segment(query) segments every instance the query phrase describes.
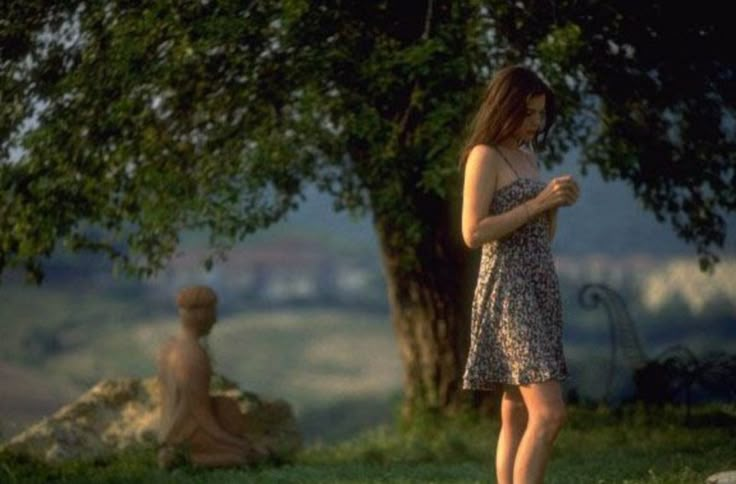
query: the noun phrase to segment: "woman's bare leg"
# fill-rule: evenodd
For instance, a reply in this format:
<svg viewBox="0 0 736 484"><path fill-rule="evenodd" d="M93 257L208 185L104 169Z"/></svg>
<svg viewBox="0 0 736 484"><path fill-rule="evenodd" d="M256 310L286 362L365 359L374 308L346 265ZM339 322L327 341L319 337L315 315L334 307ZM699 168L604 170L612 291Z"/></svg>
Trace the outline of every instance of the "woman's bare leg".
<svg viewBox="0 0 736 484"><path fill-rule="evenodd" d="M544 382L525 385L521 385L519 388L529 415L526 429L517 451L513 474L513 484L543 484L545 470L553 444L566 419L566 412L560 384L556 379Z"/></svg>
<svg viewBox="0 0 736 484"><path fill-rule="evenodd" d="M518 447L526 427L528 414L518 387L511 385L504 385L504 390L501 401L501 425L496 452L496 475L498 484L513 484L514 462Z"/></svg>

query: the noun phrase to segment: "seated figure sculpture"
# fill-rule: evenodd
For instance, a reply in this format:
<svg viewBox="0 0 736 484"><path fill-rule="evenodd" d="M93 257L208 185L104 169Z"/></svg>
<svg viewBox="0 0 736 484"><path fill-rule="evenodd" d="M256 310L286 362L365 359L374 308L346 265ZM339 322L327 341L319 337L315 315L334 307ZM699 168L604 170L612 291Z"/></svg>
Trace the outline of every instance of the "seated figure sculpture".
<svg viewBox="0 0 736 484"><path fill-rule="evenodd" d="M212 372L211 363L207 353L199 340L209 334L216 320L217 297L211 289L205 286L193 286L181 290L177 297L181 326L178 334L162 345L158 355L158 375L161 392L161 411L158 462L161 467L169 468L176 464L177 459L183 455L192 465L212 467L248 465L263 460L268 454L266 450L253 444L245 435L245 425L236 400L225 397L211 397L209 391Z"/></svg>

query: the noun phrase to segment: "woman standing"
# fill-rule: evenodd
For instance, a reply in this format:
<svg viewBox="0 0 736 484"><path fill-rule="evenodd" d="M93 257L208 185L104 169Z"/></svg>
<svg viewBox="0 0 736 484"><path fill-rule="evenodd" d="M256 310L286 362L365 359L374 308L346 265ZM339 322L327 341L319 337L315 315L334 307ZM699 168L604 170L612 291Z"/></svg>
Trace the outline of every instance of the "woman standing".
<svg viewBox="0 0 736 484"><path fill-rule="evenodd" d="M548 183L539 180L539 165L533 152L539 141L545 139L555 116L555 100L552 91L533 71L520 66L511 66L498 71L491 81L473 123L460 162L465 169L462 215L462 233L465 243L472 248L482 247L481 264L472 307L471 342L463 380L463 389L501 390L501 426L496 455L496 471L498 484L525 484L542 483L551 448L565 420L566 413L560 384L568 375L562 344L562 312L558 280L551 251L551 242L555 232L557 208L574 204L579 196L579 188L571 176L556 177Z"/></svg>

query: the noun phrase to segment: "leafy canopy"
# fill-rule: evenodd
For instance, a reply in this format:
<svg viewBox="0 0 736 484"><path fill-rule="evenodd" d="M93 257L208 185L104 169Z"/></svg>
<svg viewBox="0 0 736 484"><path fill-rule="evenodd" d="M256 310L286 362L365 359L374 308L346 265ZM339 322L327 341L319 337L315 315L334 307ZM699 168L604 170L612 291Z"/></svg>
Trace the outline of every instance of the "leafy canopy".
<svg viewBox="0 0 736 484"><path fill-rule="evenodd" d="M184 2L169 0L88 2L30 0L9 2L0 25L0 270L20 266L40 281L43 261L61 243L71 251L104 250L129 272L143 277L161 269L176 250L182 230L206 230L215 255L297 207L308 182L335 196L335 208L370 214L387 236L387 246L411 266L416 245L437 236L438 205L457 202L460 193L455 161L465 123L477 105L483 86L495 68L513 61L536 67L559 95L562 112L545 155L545 164L555 164L571 147L582 147L582 165L597 165L605 177L629 179L638 198L662 220L668 216L679 236L696 244L704 269L719 260L710 247L723 245L725 226L722 213L736 208L734 149L734 35L718 8L692 10L666 2L578 2L424 1L218 1Z"/></svg>

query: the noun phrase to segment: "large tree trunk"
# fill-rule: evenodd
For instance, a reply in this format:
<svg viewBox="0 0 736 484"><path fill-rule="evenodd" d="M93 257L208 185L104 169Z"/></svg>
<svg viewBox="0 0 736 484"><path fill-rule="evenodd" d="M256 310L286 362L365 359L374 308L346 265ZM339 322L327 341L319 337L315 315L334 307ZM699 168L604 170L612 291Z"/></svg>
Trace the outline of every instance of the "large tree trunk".
<svg viewBox="0 0 736 484"><path fill-rule="evenodd" d="M392 319L404 368L404 387L405 395L403 416L410 419L416 410L435 410L447 415L467 405L488 404L488 399L475 393L462 390L462 377L468 348L471 302L478 269L478 254L468 250L462 243L458 218L450 203L437 199L425 202L420 216L431 218L430 228L416 248L417 261L409 267L401 260L402 249L392 245L391 230L396 230L391 221L377 217L374 223L382 253Z"/></svg>

